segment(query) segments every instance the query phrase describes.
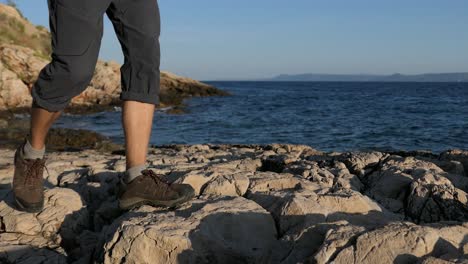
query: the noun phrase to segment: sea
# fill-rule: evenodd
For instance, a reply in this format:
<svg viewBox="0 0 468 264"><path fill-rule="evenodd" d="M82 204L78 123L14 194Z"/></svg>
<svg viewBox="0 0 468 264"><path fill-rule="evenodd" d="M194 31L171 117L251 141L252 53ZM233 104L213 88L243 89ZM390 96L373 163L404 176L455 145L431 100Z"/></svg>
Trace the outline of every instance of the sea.
<svg viewBox="0 0 468 264"><path fill-rule="evenodd" d="M468 149L468 83L408 83L390 82L386 83L374 82L264 82L242 81L213 81L208 83L229 92L232 96L195 97L185 100L185 114L170 114L167 109L160 109L155 114L151 140L152 145L179 144L268 144L273 143L306 144L323 151L366 151L370 150L391 151L400 151L425 150L437 153L450 149ZM121 108L116 110L87 115L63 115L56 124L57 127L89 129L100 133L119 143L123 143L124 139L121 121Z"/></svg>

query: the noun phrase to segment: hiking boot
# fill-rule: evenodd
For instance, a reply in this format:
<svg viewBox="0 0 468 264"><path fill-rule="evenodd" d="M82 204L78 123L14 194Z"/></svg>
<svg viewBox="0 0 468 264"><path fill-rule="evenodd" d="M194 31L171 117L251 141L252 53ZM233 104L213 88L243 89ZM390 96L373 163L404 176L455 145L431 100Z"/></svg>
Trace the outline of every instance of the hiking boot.
<svg viewBox="0 0 468 264"><path fill-rule="evenodd" d="M119 196L119 207L123 210L128 210L141 205L150 205L160 207L164 207L173 208L186 202L193 198L195 195L194 189L188 184L180 184L170 183L162 176L158 175L153 171L148 169L142 171L142 174L127 184L123 184L123 189Z"/></svg>
<svg viewBox="0 0 468 264"><path fill-rule="evenodd" d="M15 168L13 182L13 191L16 203L17 209L23 211L33 213L41 211L43 209L44 201L44 194L43 187L44 183L43 174L45 166L45 158L39 159L24 159L22 154L24 143L15 151L14 162Z"/></svg>

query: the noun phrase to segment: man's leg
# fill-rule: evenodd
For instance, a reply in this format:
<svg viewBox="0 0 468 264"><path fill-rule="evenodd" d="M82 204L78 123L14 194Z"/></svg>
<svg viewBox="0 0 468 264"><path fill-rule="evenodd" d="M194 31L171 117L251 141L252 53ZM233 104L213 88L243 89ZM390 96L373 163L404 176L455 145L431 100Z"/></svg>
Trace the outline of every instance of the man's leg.
<svg viewBox="0 0 468 264"><path fill-rule="evenodd" d="M44 152L47 134L54 121L60 116L60 112L67 106L73 97L81 93L88 85L93 75L99 52L103 15L111 0L96 1L92 0L73 1L57 0L48 0L51 32L52 38L52 61L42 69L32 90L33 104L31 112L31 120L29 138L22 145L18 147L14 157L15 168L13 180L13 191L16 202L19 209L30 212L37 212L42 209L44 201L43 186L43 173L45 166Z"/></svg>
<svg viewBox="0 0 468 264"><path fill-rule="evenodd" d="M121 209L129 209L144 204L150 204L155 206L174 207L194 197L194 190L190 185L169 183L162 177L151 170L147 170L145 165L152 124L154 109L159 102L160 70L159 72L160 58L159 35L160 27L158 3L154 0L119 0L112 3L107 11L108 16L113 23L125 57L125 62L121 68L122 84L122 92L119 98L124 101L122 116L126 142L127 168L125 180L126 184L119 196L119 205Z"/></svg>
<svg viewBox="0 0 468 264"><path fill-rule="evenodd" d="M61 112L51 112L44 109L38 107L33 104L31 111L30 128L28 136L22 148L22 158L32 160L43 159L45 154L45 141L49 130L53 124L55 120L59 117Z"/></svg>
<svg viewBox="0 0 468 264"><path fill-rule="evenodd" d="M149 204L154 206L171 207L175 207L193 198L195 194L193 189L190 185L184 184L170 184L159 175L157 175L152 171L147 169L146 162L148 148L152 127L155 105L147 103L135 101L123 101L122 121L124 129L126 152L126 173L125 177L126 187L121 193L119 197L119 205L121 209L126 210L145 204Z"/></svg>
<svg viewBox="0 0 468 264"><path fill-rule="evenodd" d="M123 105L122 120L125 135L126 157L126 166L129 173L129 178L130 180L139 176L141 171L145 168L147 153L151 132L154 112L155 108L154 104L143 103L135 101L125 101ZM136 169L131 170L132 168Z"/></svg>
<svg viewBox="0 0 468 264"><path fill-rule="evenodd" d="M120 98L123 102L122 120L125 135L127 166L126 181L129 182L139 176L146 167L146 156L151 132L154 108L159 102L159 90L160 74L159 70L160 58L159 38L160 26L159 10L157 1L151 0L134 1L130 0L119 0L112 3L107 11L109 17L113 24L124 54L125 60L121 68L122 88Z"/></svg>
<svg viewBox="0 0 468 264"><path fill-rule="evenodd" d="M37 107L33 106L31 110L31 117L29 137L28 140L33 148L39 150L44 149L45 145L45 141L49 130L53 124L55 120L57 120L61 113L60 111L52 112L48 112L50 111Z"/></svg>
<svg viewBox="0 0 468 264"><path fill-rule="evenodd" d="M103 16L111 0L96 1L91 0L73 1L57 0L48 0L51 32L52 38L52 61L42 69L32 90L33 102L31 114L30 140L33 147L38 148L44 147L48 131L56 119L60 116L61 112L70 102L72 98L80 94L87 87L93 76L98 57L103 29Z"/></svg>

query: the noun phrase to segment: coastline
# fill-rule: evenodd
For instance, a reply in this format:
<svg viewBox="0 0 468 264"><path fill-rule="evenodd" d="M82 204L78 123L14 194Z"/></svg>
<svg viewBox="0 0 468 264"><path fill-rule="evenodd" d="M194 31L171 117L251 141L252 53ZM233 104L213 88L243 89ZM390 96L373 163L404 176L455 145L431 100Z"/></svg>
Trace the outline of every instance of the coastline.
<svg viewBox="0 0 468 264"><path fill-rule="evenodd" d="M162 71L160 101L151 133L151 143L178 142L190 143L211 142L206 144L150 144L146 163L156 174L150 176L158 186L160 182L189 184L195 191L195 198L176 208L168 209L144 205L123 212L118 206L126 164L121 123L120 66L117 62L98 61L93 78L84 92L74 98L65 111L66 119L57 121L48 134L44 170L44 206L39 213L28 213L17 210L12 184L15 171L15 150L28 134L31 90L40 71L50 60L50 34L44 27L32 25L15 7L14 1L8 1L8 5L0 4L0 263L80 264L85 263L275 263L282 264L315 263L355 264L362 263L468 264L468 123L466 118L468 93L464 85L456 83L407 83L399 81L457 79L453 74L408 76L324 75L307 74L298 76L282 75L267 82L242 81L233 83L211 81L203 82ZM205 56L189 57L207 73L218 74L222 72L204 65ZM237 68L252 75L263 71L258 67ZM336 80L332 82L283 82L291 79L318 80ZM362 79L395 81L399 83L353 82ZM37 162L23 173L28 174L42 164ZM215 65L220 69L230 63L228 59ZM155 191L143 186L138 192ZM354 80L351 84L342 80Z"/></svg>

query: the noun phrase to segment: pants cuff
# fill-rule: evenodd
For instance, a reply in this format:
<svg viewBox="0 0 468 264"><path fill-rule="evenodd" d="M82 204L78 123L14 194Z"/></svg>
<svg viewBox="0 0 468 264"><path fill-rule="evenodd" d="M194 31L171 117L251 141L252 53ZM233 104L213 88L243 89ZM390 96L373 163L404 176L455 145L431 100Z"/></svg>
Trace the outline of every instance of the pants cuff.
<svg viewBox="0 0 468 264"><path fill-rule="evenodd" d="M120 99L124 101L134 101L151 104L158 105L159 105L160 101L159 96L158 94L148 94L138 93L127 91L123 91L120 95Z"/></svg>
<svg viewBox="0 0 468 264"><path fill-rule="evenodd" d="M69 102L67 102L59 104L52 104L41 98L40 97L37 93L35 87L33 87L31 91L31 95L33 99L33 101L32 106L44 109L50 112L56 112L64 110L67 106L68 106Z"/></svg>

